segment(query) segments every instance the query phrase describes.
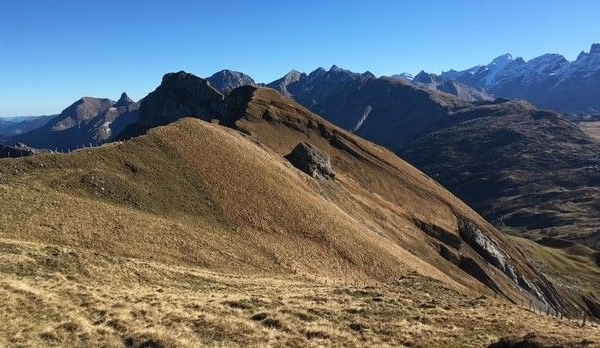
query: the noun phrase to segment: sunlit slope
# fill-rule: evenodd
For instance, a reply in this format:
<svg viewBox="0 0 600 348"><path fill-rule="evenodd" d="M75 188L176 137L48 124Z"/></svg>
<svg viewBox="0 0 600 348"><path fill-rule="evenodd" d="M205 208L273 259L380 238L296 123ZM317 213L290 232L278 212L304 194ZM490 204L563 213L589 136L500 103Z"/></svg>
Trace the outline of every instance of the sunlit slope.
<svg viewBox="0 0 600 348"><path fill-rule="evenodd" d="M412 271L435 278L454 288L464 288L489 293L493 291L518 303L530 299L568 314L573 308L567 297L557 291L513 246L511 242L445 189L388 151L337 128L272 90L244 87L233 91L228 98L228 112L219 125L193 119L184 119L129 141L63 155L46 155L2 161L0 169L2 183L0 195L8 204L1 206L1 237L84 248L114 255L196 267L230 273L293 274L310 278L316 276L341 281L365 280L389 282ZM313 179L294 167L284 158L300 140L309 142L330 156L336 175L334 180Z"/></svg>

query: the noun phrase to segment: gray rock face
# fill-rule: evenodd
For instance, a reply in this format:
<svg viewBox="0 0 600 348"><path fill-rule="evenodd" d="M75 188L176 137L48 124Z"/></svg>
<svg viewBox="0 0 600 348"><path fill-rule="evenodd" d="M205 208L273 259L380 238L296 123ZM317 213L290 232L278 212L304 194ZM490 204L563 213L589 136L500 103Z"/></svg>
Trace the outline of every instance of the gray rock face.
<svg viewBox="0 0 600 348"><path fill-rule="evenodd" d="M295 84L301 84L300 81L306 79L307 75L304 73L299 72L295 70L292 70L283 77L268 84L267 83L267 87L272 88L278 91L282 94L288 97L292 96L294 92L292 87L292 91L288 90L288 86Z"/></svg>
<svg viewBox="0 0 600 348"><path fill-rule="evenodd" d="M224 94L228 93L235 88L247 85L253 86L256 85L255 81L249 76L243 73L237 71L227 70L222 70L210 76L207 80L211 86L219 91Z"/></svg>
<svg viewBox="0 0 600 348"><path fill-rule="evenodd" d="M297 145L289 155L285 156L293 165L313 178L324 179L333 179L335 175L328 155L322 152L312 144L304 142Z"/></svg>
<svg viewBox="0 0 600 348"><path fill-rule="evenodd" d="M517 285L534 297L533 300L537 301L545 305L552 305L555 309L561 307L560 303L555 295L555 291L548 282L539 286L535 284L524 275L516 271L511 258L505 251L497 240L492 235L488 235L484 233L472 222L461 216L457 217L458 223L458 232L463 241L473 249L488 262L500 270Z"/></svg>
<svg viewBox="0 0 600 348"><path fill-rule="evenodd" d="M518 279L514 269L510 261L510 257L503 251L498 242L492 239L481 231L475 224L463 218L458 218L458 226L460 237L490 263L498 268L516 283L518 283Z"/></svg>
<svg viewBox="0 0 600 348"><path fill-rule="evenodd" d="M157 89L146 96L141 102L139 113L140 113L138 125L149 128L168 124L184 117L193 117L205 120L220 119L225 112L224 96L209 84L207 80L198 77L192 74L181 71L180 72L167 74L163 77L162 82Z"/></svg>

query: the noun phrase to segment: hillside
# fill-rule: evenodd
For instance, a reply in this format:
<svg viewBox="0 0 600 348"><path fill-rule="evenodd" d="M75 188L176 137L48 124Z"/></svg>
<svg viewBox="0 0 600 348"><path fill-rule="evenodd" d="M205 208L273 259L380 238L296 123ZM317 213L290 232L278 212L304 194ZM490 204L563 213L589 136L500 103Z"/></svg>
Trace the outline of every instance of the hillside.
<svg viewBox="0 0 600 348"><path fill-rule="evenodd" d="M210 123L188 117L128 141L70 153L0 160L0 198L12 203L1 207L0 227L4 259L2 287L5 318L21 317L29 310L22 298L35 298L42 314L21 330L12 326L6 338L24 342L119 342L142 344L149 334L163 345L205 342L238 345L234 337L247 337L251 343L260 332L269 332L269 344L303 345L321 342L354 345L425 342L425 332L455 331L441 318L469 307L484 321L491 320L493 308L507 315L483 337L473 321L455 321L456 333L468 345L488 344L507 334L522 336L531 331L566 343L597 338L597 334L559 320L533 316L513 304L533 303L535 307L576 317L584 300L561 286L555 286L523 256L516 245L442 187L388 151L341 130L271 89L240 87L212 107L226 112ZM309 177L285 159L300 142L308 142L332 163L334 178ZM173 86L160 86L156 95L212 94L210 87L197 77L179 73L186 85L201 89L172 91ZM303 313L328 329L306 331L292 313ZM412 313L421 304L418 317L376 325L377 317ZM376 302L396 301L397 306L365 307L361 301L372 292ZM313 310L305 303L332 293ZM337 303L346 302L358 311L342 311ZM559 326L568 332L560 339L552 333ZM55 328L42 315L59 316ZM221 297L201 297L187 297L198 291ZM421 303L426 290L435 301L428 304ZM397 328L412 328L400 337ZM532 318L529 324L511 318ZM191 109L181 105L173 111ZM119 303L130 303L121 311ZM442 346L444 341L429 341Z"/></svg>
<svg viewBox="0 0 600 348"><path fill-rule="evenodd" d="M600 251L600 236L597 231L600 217L600 174L598 170L600 146L579 129L577 125L552 112L540 111L525 103L508 102L496 105L476 107L462 110L453 114L454 124L397 148L399 154L447 187L498 226L515 229L518 233L535 237L539 235L565 238L583 243Z"/></svg>
<svg viewBox="0 0 600 348"><path fill-rule="evenodd" d="M600 207L596 203L598 195L598 155L600 146L575 124L553 112L542 111L525 102L505 100L466 102L446 93L441 93L414 86L434 79L423 72L413 85L399 79L375 78L366 74L361 75L337 68L329 71L319 70L286 85L285 91L301 104L343 128L393 151L438 181L493 223L513 232L531 236L546 235L570 239L598 249L600 214ZM594 122L579 123L590 134L594 135ZM283 79L276 87L283 90Z"/></svg>

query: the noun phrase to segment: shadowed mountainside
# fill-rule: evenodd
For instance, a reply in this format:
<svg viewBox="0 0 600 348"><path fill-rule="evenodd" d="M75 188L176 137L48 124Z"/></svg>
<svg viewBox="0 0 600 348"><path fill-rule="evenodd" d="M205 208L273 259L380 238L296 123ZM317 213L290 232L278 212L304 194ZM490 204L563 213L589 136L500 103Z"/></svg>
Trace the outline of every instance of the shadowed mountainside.
<svg viewBox="0 0 600 348"><path fill-rule="evenodd" d="M540 111L525 103L509 102L502 104L469 108L450 115L456 124L439 130L412 142L399 146L395 151L447 187L498 225L516 229L524 234L555 236L578 241L599 251L600 235L598 231L600 220L600 146L580 130L577 125L552 112Z"/></svg>

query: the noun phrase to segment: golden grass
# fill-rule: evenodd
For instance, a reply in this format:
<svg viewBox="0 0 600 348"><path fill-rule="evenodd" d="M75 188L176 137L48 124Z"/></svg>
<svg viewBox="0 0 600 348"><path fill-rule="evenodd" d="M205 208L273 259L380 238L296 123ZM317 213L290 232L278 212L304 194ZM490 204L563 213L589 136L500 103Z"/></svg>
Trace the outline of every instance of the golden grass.
<svg viewBox="0 0 600 348"><path fill-rule="evenodd" d="M457 214L464 216L497 239L519 271L532 278L535 274L510 241L442 187L383 148L340 132L350 151L336 148L314 131L299 133L284 125L245 120L240 124L255 135L250 138L225 127L187 118L130 141L63 155L45 155L0 161L0 199L8 204L0 205L1 301L2 345L14 346L77 345L90 346L147 345L282 346L463 345L480 346L508 333L523 334L532 330L551 337L560 327L568 342L593 335L571 324L533 315L501 301L479 296L494 296L488 288L439 255L439 243L413 224L418 219L457 234ZM331 156L336 173L336 181L315 181L294 168L282 157L300 140L309 140ZM465 245L459 252L476 260L510 299L518 303L524 295L498 270ZM292 114L282 114L290 120L306 111L295 108ZM313 115L303 114L299 121L317 122Z"/></svg>
<svg viewBox="0 0 600 348"><path fill-rule="evenodd" d="M384 284L335 284L289 277L266 277L217 273L192 267L174 266L136 259L116 257L77 248L68 248L0 239L0 318L2 322L0 346L119 346L192 347L197 345L220 347L273 346L346 346L482 347L507 335L522 336L530 332L566 344L581 342L584 338L594 344L600 343L600 328L594 323L582 328L578 322L535 314L501 300L449 288L439 281L413 273Z"/></svg>

